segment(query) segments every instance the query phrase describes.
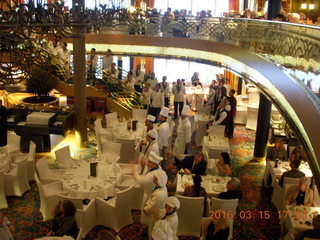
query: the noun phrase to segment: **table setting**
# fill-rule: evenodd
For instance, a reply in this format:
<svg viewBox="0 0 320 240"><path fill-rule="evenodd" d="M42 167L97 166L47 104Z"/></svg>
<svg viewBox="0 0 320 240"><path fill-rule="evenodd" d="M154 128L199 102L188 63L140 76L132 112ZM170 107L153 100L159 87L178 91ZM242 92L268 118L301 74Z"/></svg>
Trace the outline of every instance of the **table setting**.
<svg viewBox="0 0 320 240"><path fill-rule="evenodd" d="M228 191L226 187L227 183L231 178L229 177L224 177L216 176L207 175L203 176L200 177L202 177L202 181L201 186L206 189L207 197L216 197L222 192ZM187 186L192 186L193 182L192 175L184 175L178 174L177 179L177 187L176 194L179 195L183 195L184 191Z"/></svg>
<svg viewBox="0 0 320 240"><path fill-rule="evenodd" d="M106 198L114 195L114 191L115 185L121 180L120 166L114 162L112 163L110 162L96 161L96 158L88 161L78 161L73 164L70 168L65 171L62 181L64 190L68 193L69 196L76 197L87 198L91 199L97 197Z"/></svg>
<svg viewBox="0 0 320 240"><path fill-rule="evenodd" d="M210 136L205 136L203 139L203 151L207 151L208 153L209 158L220 158L221 152L226 152L230 153L230 150L228 138L222 137L211 136L209 135Z"/></svg>

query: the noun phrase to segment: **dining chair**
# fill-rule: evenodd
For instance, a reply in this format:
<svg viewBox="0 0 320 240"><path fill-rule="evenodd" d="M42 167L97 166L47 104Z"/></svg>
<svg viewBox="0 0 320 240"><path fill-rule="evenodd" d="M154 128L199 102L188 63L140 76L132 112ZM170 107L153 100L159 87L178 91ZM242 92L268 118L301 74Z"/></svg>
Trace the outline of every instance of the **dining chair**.
<svg viewBox="0 0 320 240"><path fill-rule="evenodd" d="M8 204L7 203L5 194L4 179L4 171L2 171L4 170L0 171L0 209L7 208L8 208Z"/></svg>
<svg viewBox="0 0 320 240"><path fill-rule="evenodd" d="M26 172L27 166L27 161L26 159L22 161L20 161L16 164L12 164L11 166L11 170L7 173L4 174L5 192L6 196L16 196L21 197L26 191L30 190L30 186L29 184L27 170Z"/></svg>
<svg viewBox="0 0 320 240"><path fill-rule="evenodd" d="M58 165L59 168L70 168L73 162L72 155L71 157L70 145L63 147L59 149L54 152L55 153L56 161Z"/></svg>
<svg viewBox="0 0 320 240"><path fill-rule="evenodd" d="M40 181L44 184L53 182L61 180L64 172L64 170L59 169L53 170L55 169L50 169L46 158L44 157L40 159L39 159L36 164L36 170L39 176Z"/></svg>
<svg viewBox="0 0 320 240"><path fill-rule="evenodd" d="M105 118L107 126L107 128L114 127L118 124L118 119L117 112L115 112L111 113L105 114Z"/></svg>
<svg viewBox="0 0 320 240"><path fill-rule="evenodd" d="M7 147L8 151L10 154L15 153L20 153L21 136L19 135L8 133L7 136Z"/></svg>
<svg viewBox="0 0 320 240"><path fill-rule="evenodd" d="M132 186L122 191L117 192L115 197L108 200L107 201L103 199L98 197L96 198L97 216L97 223L112 229L116 232L118 232L124 227L133 223L130 204L128 204L128 200L132 198L132 193L134 186Z"/></svg>
<svg viewBox="0 0 320 240"><path fill-rule="evenodd" d="M189 197L177 195L177 197L180 202L180 208L177 212L179 221L178 226L177 236L185 236L200 237L201 229L201 225L203 209L204 197Z"/></svg>
<svg viewBox="0 0 320 240"><path fill-rule="evenodd" d="M132 119L134 120L138 120L140 122L144 122L146 121L147 113L147 109L141 109L133 108L132 111Z"/></svg>
<svg viewBox="0 0 320 240"><path fill-rule="evenodd" d="M120 158L121 155L122 145L121 143L105 141L103 142L102 143L102 156L103 160L109 161L113 161L118 162Z"/></svg>
<svg viewBox="0 0 320 240"><path fill-rule="evenodd" d="M209 209L209 211L214 211L221 210L227 212L229 211L234 214L236 213L237 208L239 201L239 199L220 199L212 197L210 201L210 206L206 209Z"/></svg>

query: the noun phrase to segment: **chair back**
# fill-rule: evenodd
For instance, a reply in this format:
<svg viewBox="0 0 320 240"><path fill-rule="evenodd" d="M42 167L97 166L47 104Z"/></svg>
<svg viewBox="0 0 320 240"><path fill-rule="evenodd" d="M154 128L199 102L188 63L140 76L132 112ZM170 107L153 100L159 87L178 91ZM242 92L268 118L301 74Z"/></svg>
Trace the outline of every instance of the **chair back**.
<svg viewBox="0 0 320 240"><path fill-rule="evenodd" d="M222 210L226 212L230 211L233 213L235 213L239 202L239 199L224 199L212 198L210 204L212 212L213 211L218 210Z"/></svg>
<svg viewBox="0 0 320 240"><path fill-rule="evenodd" d="M25 183L26 183L30 182L28 180L28 172L26 171L27 167L27 159L20 161L16 163L17 167L17 175L19 179Z"/></svg>
<svg viewBox="0 0 320 240"><path fill-rule="evenodd" d="M132 111L132 119L134 120L138 120L140 122L145 122L147 115L147 109L139 109L133 108Z"/></svg>
<svg viewBox="0 0 320 240"><path fill-rule="evenodd" d="M320 198L318 189L316 184L314 183L312 187L314 195L314 198L313 203L315 207L320 207Z"/></svg>
<svg viewBox="0 0 320 240"><path fill-rule="evenodd" d="M2 169L0 172L0 209L7 208L8 208L8 204L7 203L5 194L4 181L5 181L4 178L4 172Z"/></svg>
<svg viewBox="0 0 320 240"><path fill-rule="evenodd" d="M121 143L105 141L103 142L102 143L102 156L105 156L112 155L116 157L117 155L120 158L122 144ZM118 158L117 162L119 160Z"/></svg>
<svg viewBox="0 0 320 240"><path fill-rule="evenodd" d="M119 163L123 163L136 162L137 157L140 152L135 150L136 144L136 140L134 139L128 139L120 138L116 138L116 142L121 144L121 150Z"/></svg>
<svg viewBox="0 0 320 240"><path fill-rule="evenodd" d="M180 209L177 211L179 220L178 227L177 235L200 237L201 227L201 223L202 215L203 211L204 197L187 197L178 195L177 198L179 199L180 203Z"/></svg>
<svg viewBox="0 0 320 240"><path fill-rule="evenodd" d="M21 136L14 134L9 134L11 133L7 134L7 140L8 146L7 144L8 152L10 153L15 151L19 151L20 150Z"/></svg>
<svg viewBox="0 0 320 240"><path fill-rule="evenodd" d="M47 160L44 156L43 158L39 159L36 164L36 169L39 176L40 181L43 177L45 179L49 174L50 176L50 171L49 166L47 162Z"/></svg>
<svg viewBox="0 0 320 240"><path fill-rule="evenodd" d="M105 114L106 123L108 128L111 127L115 127L118 122L118 119L117 112L115 112L111 113Z"/></svg>
<svg viewBox="0 0 320 240"><path fill-rule="evenodd" d="M82 234L82 225L83 225L82 221L83 215L83 211L79 209L77 209L75 216L76 223L79 230L78 235L76 239L77 240L81 240Z"/></svg>
<svg viewBox="0 0 320 240"><path fill-rule="evenodd" d="M95 128L99 131L99 130L103 128L102 127L101 118L100 120L99 118L95 120L94 123Z"/></svg>
<svg viewBox="0 0 320 240"><path fill-rule="evenodd" d="M214 126L210 126L209 129L209 135L212 136L220 137L224 137L225 127L224 125L212 125Z"/></svg>
<svg viewBox="0 0 320 240"><path fill-rule="evenodd" d="M283 198L284 204L288 198L289 193L295 188L299 187L298 186L297 184L290 184L286 183L288 184L284 184L283 189L284 195L283 193L284 199Z"/></svg>
<svg viewBox="0 0 320 240"><path fill-rule="evenodd" d="M284 177L284 183L283 181L284 185L289 184L294 184L299 185L300 181L300 178L296 178Z"/></svg>
<svg viewBox="0 0 320 240"><path fill-rule="evenodd" d="M63 202L65 200L71 201L74 205L77 208L75 209L79 209L82 210L83 208L83 203L82 198L76 197L72 197L68 196L65 194L57 194L57 198L58 196L59 201Z"/></svg>
<svg viewBox="0 0 320 240"><path fill-rule="evenodd" d="M207 164L206 169L207 174L209 174L213 176L217 176L219 172L219 171L216 166L217 161L219 161L219 159L208 158L207 160Z"/></svg>
<svg viewBox="0 0 320 240"><path fill-rule="evenodd" d="M36 148L36 144L32 141L30 141L29 146L28 160L32 161L31 160L34 162L35 160Z"/></svg>
<svg viewBox="0 0 320 240"><path fill-rule="evenodd" d="M70 145L63 147L55 151L56 160L58 164L59 165L72 164L72 159L70 151Z"/></svg>
<svg viewBox="0 0 320 240"><path fill-rule="evenodd" d="M127 208L131 209L128 203L128 200L131 199L132 199L134 187L134 185L133 185L129 187L128 188L123 190L116 193L116 208L121 208L119 209Z"/></svg>

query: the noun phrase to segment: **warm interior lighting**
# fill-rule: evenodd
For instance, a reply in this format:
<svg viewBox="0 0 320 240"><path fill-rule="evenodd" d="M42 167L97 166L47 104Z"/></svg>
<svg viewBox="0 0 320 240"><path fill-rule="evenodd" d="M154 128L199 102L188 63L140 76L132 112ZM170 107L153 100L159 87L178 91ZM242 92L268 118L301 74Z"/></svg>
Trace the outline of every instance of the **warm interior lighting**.
<svg viewBox="0 0 320 240"><path fill-rule="evenodd" d="M309 4L309 10L313 10L315 8L315 4Z"/></svg>
<svg viewBox="0 0 320 240"><path fill-rule="evenodd" d="M133 6L130 6L128 9L128 10L130 13L134 13L136 10L137 9Z"/></svg>
<svg viewBox="0 0 320 240"><path fill-rule="evenodd" d="M68 105L67 104L67 96L63 95L62 94L59 98L59 105L60 107Z"/></svg>
<svg viewBox="0 0 320 240"><path fill-rule="evenodd" d="M307 9L307 3L302 3L301 5L301 9Z"/></svg>

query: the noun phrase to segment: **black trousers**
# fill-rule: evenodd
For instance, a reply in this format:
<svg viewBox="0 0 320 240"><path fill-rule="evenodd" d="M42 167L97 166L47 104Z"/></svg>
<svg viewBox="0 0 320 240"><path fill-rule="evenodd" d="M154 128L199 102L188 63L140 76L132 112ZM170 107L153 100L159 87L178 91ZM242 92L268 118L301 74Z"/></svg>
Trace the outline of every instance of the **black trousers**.
<svg viewBox="0 0 320 240"><path fill-rule="evenodd" d="M161 110L161 108L156 108L152 107L150 110L150 114L156 117L156 119L159 114Z"/></svg>
<svg viewBox="0 0 320 240"><path fill-rule="evenodd" d="M169 97L165 97L164 101L165 107L169 107L169 101L170 103Z"/></svg>
<svg viewBox="0 0 320 240"><path fill-rule="evenodd" d="M134 85L134 89L138 92L141 93L142 91L142 89L140 85Z"/></svg>
<svg viewBox="0 0 320 240"><path fill-rule="evenodd" d="M232 137L234 133L234 120L233 116L230 116L228 120L228 123L226 124L225 133L226 137Z"/></svg>
<svg viewBox="0 0 320 240"><path fill-rule="evenodd" d="M174 118L177 118L178 114L178 106L179 108L179 114L180 116L184 105L184 102L178 102L174 101Z"/></svg>

